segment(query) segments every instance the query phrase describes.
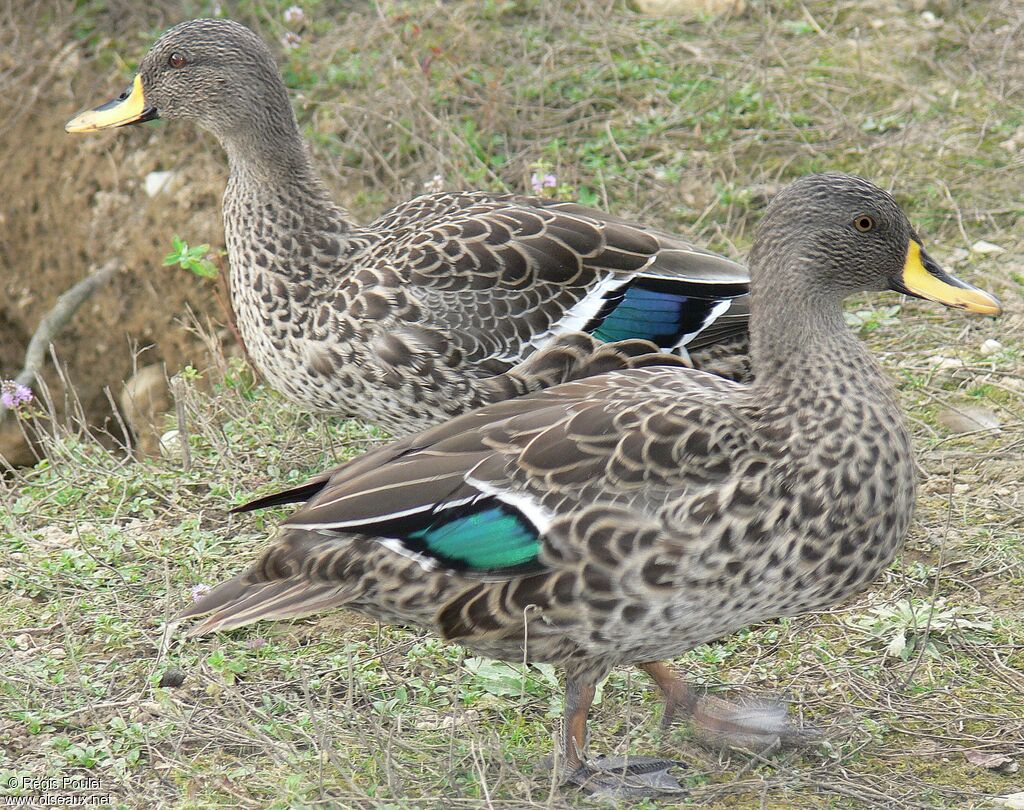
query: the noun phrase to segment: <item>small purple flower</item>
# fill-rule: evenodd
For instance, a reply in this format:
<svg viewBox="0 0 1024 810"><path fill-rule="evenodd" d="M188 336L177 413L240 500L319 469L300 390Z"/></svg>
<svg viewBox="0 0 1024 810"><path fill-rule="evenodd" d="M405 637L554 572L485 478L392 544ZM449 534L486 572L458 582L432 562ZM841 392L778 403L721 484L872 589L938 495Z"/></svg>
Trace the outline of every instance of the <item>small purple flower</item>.
<svg viewBox="0 0 1024 810"><path fill-rule="evenodd" d="M532 173L530 181L531 185L535 193L539 193L544 188L553 188L557 186L557 176L551 173L547 173L541 176L537 173Z"/></svg>
<svg viewBox="0 0 1024 810"><path fill-rule="evenodd" d="M203 583L199 583L192 587L191 593L192 601L196 602L212 590L210 585Z"/></svg>
<svg viewBox="0 0 1024 810"><path fill-rule="evenodd" d="M301 25L304 21L305 17L303 9L300 6L294 5L286 9L283 13L283 18L285 23L291 25Z"/></svg>
<svg viewBox="0 0 1024 810"><path fill-rule="evenodd" d="M253 637L246 640L245 645L248 649L256 651L260 650L268 644L267 640L261 637Z"/></svg>
<svg viewBox="0 0 1024 810"><path fill-rule="evenodd" d="M30 388L13 380L4 380L0 382L0 404L9 409L14 409L33 400L33 394Z"/></svg>
<svg viewBox="0 0 1024 810"><path fill-rule="evenodd" d="M293 50L299 47L302 40L300 35L291 31L287 31L281 38L281 45L287 50Z"/></svg>

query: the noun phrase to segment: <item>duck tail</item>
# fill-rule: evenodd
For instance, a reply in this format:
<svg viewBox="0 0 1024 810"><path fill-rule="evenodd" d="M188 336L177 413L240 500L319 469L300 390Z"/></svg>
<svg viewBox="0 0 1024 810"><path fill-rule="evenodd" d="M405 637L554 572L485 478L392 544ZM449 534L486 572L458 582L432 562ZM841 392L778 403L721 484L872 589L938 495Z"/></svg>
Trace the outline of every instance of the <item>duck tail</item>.
<svg viewBox="0 0 1024 810"><path fill-rule="evenodd" d="M564 334L508 371L482 381L485 402L496 402L604 373L648 366L691 366L687 358L666 353L651 341L636 339L604 342L584 332L570 332Z"/></svg>
<svg viewBox="0 0 1024 810"><path fill-rule="evenodd" d="M248 574L242 574L218 586L172 618L169 625L172 629L188 619L204 617L202 621L188 629L186 636L191 637L238 628L258 621L292 619L326 611L344 605L356 596L356 588L342 583L315 584L308 579L297 577L267 581L253 581Z"/></svg>

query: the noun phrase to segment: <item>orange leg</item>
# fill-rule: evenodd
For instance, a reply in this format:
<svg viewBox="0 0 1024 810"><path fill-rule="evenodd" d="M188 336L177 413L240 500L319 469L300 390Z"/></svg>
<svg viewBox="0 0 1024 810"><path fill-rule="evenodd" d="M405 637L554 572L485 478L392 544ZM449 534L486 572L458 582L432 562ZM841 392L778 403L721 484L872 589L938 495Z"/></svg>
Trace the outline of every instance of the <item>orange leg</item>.
<svg viewBox="0 0 1024 810"><path fill-rule="evenodd" d="M676 712L681 709L685 715L692 716L696 710L699 699L692 688L670 667L663 662L648 662L640 665L642 669L650 675L662 692L665 698L665 704L661 723L663 727L668 727L675 719Z"/></svg>
<svg viewBox="0 0 1024 810"><path fill-rule="evenodd" d="M565 774L572 774L583 766L582 754L586 750L587 738L587 718L596 693L596 687L592 684L583 684L573 679L567 679L566 686L563 726L563 751Z"/></svg>
<svg viewBox="0 0 1024 810"><path fill-rule="evenodd" d="M669 769L680 764L674 761L641 756L608 758L601 757L589 762L585 756L587 740L587 719L596 691L596 686L567 676L563 725L562 749L563 755L562 776L564 781L574 784L587 793L612 798L631 798L669 793L678 794L682 790L677 780L668 773Z"/></svg>

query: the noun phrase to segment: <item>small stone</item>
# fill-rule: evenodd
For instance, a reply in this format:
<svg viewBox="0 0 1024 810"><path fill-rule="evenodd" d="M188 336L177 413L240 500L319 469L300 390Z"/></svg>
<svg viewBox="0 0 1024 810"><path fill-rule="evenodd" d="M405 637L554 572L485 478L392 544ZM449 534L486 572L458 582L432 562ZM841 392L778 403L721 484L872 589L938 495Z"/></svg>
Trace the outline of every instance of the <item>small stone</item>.
<svg viewBox="0 0 1024 810"><path fill-rule="evenodd" d="M146 175L144 182L144 188L148 197L152 198L163 192L171 190L172 181L176 178L176 172L172 171L153 171Z"/></svg>
<svg viewBox="0 0 1024 810"><path fill-rule="evenodd" d="M47 549L65 549L74 546L77 540L76 535L65 531L61 528L57 526L49 525L44 527L38 531L37 537L37 541L40 547Z"/></svg>
<svg viewBox="0 0 1024 810"><path fill-rule="evenodd" d="M152 701L142 701L139 706L139 709L149 715L155 717L159 717L162 713L162 708L159 703Z"/></svg>
<svg viewBox="0 0 1024 810"><path fill-rule="evenodd" d="M750 205L757 208L766 207L771 200L775 197L782 188L781 184L771 183L759 183L747 187L747 192Z"/></svg>
<svg viewBox="0 0 1024 810"><path fill-rule="evenodd" d="M634 6L639 12L654 16L694 16L705 14L717 16L722 15L735 15L740 14L745 10L746 4L745 0L633 0Z"/></svg>
<svg viewBox="0 0 1024 810"><path fill-rule="evenodd" d="M993 243L984 240L980 240L971 245L971 251L977 254L983 255L996 254L1005 252L1004 248Z"/></svg>
<svg viewBox="0 0 1024 810"><path fill-rule="evenodd" d="M1003 349L1003 345L998 341L994 339L987 339L980 345L980 351L983 356L989 356L999 352Z"/></svg>
<svg viewBox="0 0 1024 810"><path fill-rule="evenodd" d="M1010 138L999 143L1000 147L1010 152L1018 152L1024 142L1024 126L1020 126L1015 131Z"/></svg>
<svg viewBox="0 0 1024 810"><path fill-rule="evenodd" d="M443 191L445 186L445 180L442 174L437 173L429 180L423 183L423 189L425 193L438 193Z"/></svg>
<svg viewBox="0 0 1024 810"><path fill-rule="evenodd" d="M449 714L422 719L416 722L415 727L420 730L449 730L461 724L474 722L478 717L478 713L474 710L470 709L459 714L460 715Z"/></svg>
<svg viewBox="0 0 1024 810"><path fill-rule="evenodd" d="M1001 423L997 415L989 409L979 406L965 406L957 408L947 408L940 412L937 418L938 423L952 433L957 434L971 433L976 431L993 430L999 427Z"/></svg>
<svg viewBox="0 0 1024 810"><path fill-rule="evenodd" d="M963 364L960 360L939 355L935 355L927 358L926 362L931 366L938 370L955 369L963 368Z"/></svg>
<svg viewBox="0 0 1024 810"><path fill-rule="evenodd" d="M181 686L185 679L185 674L180 668L172 666L167 669L163 674L158 685L167 688L175 688Z"/></svg>
<svg viewBox="0 0 1024 810"><path fill-rule="evenodd" d="M138 453L145 457L155 457L160 455L160 439L164 422L164 414L172 409L173 403L163 363L155 363L142 368L126 381L119 397L119 405L125 420L133 435Z"/></svg>
<svg viewBox="0 0 1024 810"><path fill-rule="evenodd" d="M178 429L171 429L162 434L159 440L159 448L161 455L169 459L178 459L182 458L182 443Z"/></svg>
<svg viewBox="0 0 1024 810"><path fill-rule="evenodd" d="M32 643L32 638L30 634L26 633L21 633L13 639L15 645L20 651L28 650Z"/></svg>
<svg viewBox="0 0 1024 810"><path fill-rule="evenodd" d="M57 660L61 660L65 659L67 655L66 650L62 647L59 646L54 648L49 651L49 656Z"/></svg>

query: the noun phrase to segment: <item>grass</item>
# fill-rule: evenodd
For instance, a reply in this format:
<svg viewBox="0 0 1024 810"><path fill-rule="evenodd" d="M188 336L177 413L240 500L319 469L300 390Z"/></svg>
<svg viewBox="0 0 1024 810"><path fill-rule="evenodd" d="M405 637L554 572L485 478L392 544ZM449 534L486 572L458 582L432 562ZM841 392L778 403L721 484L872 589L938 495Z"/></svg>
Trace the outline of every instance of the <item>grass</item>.
<svg viewBox="0 0 1024 810"><path fill-rule="evenodd" d="M691 22L642 18L603 1L566 6L527 0L435 4L419 0L369 8L308 2L300 46L282 57L301 123L330 182L356 214L367 219L441 174L446 186L526 189L533 171L557 174L557 193L698 236L705 243L741 256L771 189L806 171L831 168L860 172L896 189L936 256L1003 297L1008 313L1000 322L966 318L923 303L871 296L850 303L851 320L893 376L913 426L922 479L917 518L905 553L867 596L834 611L753 627L676 661L694 679L713 688L790 695L795 712L828 732L827 748L756 756L708 752L679 729L659 733L656 694L639 673L619 669L609 677L591 723L593 751L660 753L686 760L687 806L722 808L984 808L987 797L1021 790L1020 777L972 765L969 750L1024 755L1024 646L1019 594L1024 583L1024 338L1024 240L1020 235L1020 151L1003 145L1024 127L1021 9L1009 0L953 5L940 26L891 3L780 2L738 18ZM0 777L97 777L114 805L128 807L577 807L589 802L555 787L544 767L561 703L550 671L474 660L429 636L338 613L319 621L268 625L175 646L161 658L162 626L198 586L224 580L252 558L284 512L232 517L229 508L385 440L371 428L299 414L214 348L206 371L181 374L182 427L189 454L137 462L113 441L69 417L39 429L44 461L3 478L0 555ZM74 28L106 72L130 69L164 23L212 9L202 2L155 11L151 30L107 32L102 4L82 3ZM944 408L983 405L1000 417L1002 429L952 436L937 420ZM238 2L231 13L279 39L285 2ZM1001 245L1002 255L969 252L979 238ZM980 349L987 338L1002 344L994 354ZM202 137L189 150L214 148Z"/></svg>

